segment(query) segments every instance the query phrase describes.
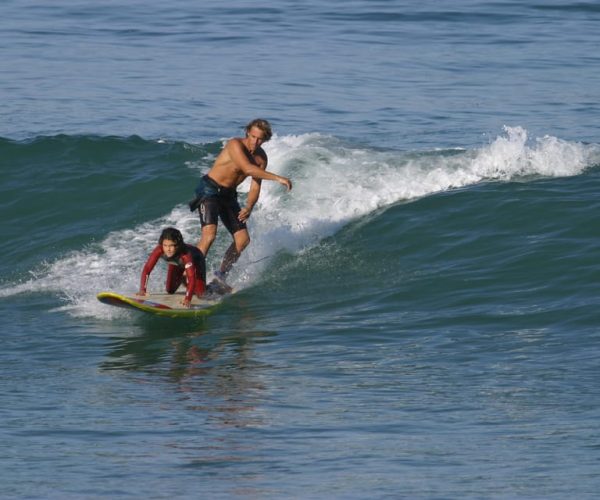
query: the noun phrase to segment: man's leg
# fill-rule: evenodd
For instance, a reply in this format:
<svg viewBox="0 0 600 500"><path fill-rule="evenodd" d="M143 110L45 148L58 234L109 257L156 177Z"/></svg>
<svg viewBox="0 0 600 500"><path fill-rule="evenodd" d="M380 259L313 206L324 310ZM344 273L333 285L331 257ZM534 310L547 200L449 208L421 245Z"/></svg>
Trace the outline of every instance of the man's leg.
<svg viewBox="0 0 600 500"><path fill-rule="evenodd" d="M197 244L197 248L201 251L205 258L207 257L209 250L215 239L217 234L217 228L219 213L219 202L217 198L211 198L209 197L202 200L198 209L201 225L201 236L199 241Z"/></svg>
<svg viewBox="0 0 600 500"><path fill-rule="evenodd" d="M230 271L232 267L239 258L244 249L250 244L250 238L247 229L241 229L234 233L233 236L234 240L225 253L220 267L220 271L224 276Z"/></svg>
<svg viewBox="0 0 600 500"><path fill-rule="evenodd" d="M210 248L214 241L216 237L217 231L217 224L210 224L202 227L201 232L201 237L197 245L197 247L202 253L204 257L206 257Z"/></svg>

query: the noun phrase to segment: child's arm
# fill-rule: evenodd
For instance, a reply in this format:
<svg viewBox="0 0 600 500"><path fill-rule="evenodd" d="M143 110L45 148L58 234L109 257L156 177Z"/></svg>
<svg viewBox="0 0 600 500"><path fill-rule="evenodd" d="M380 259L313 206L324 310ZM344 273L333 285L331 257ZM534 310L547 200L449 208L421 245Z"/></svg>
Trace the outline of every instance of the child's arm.
<svg viewBox="0 0 600 500"><path fill-rule="evenodd" d="M195 291L196 273L195 265L192 256L189 254L184 254L182 258L184 263L186 276L187 286L186 293L182 303L185 307L189 307L193 296Z"/></svg>
<svg viewBox="0 0 600 500"><path fill-rule="evenodd" d="M141 274L140 285L140 289L138 295L144 296L147 292L147 286L149 277L157 262L163 253L161 245L157 245L149 256L144 266Z"/></svg>

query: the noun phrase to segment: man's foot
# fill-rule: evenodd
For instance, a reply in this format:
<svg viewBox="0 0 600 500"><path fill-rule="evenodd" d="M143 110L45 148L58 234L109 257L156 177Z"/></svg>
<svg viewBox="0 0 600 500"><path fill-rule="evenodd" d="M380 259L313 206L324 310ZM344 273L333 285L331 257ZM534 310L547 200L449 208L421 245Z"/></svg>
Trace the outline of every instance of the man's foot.
<svg viewBox="0 0 600 500"><path fill-rule="evenodd" d="M217 270L214 274L214 280L224 285L227 285L226 280L226 273L223 272L219 270Z"/></svg>
<svg viewBox="0 0 600 500"><path fill-rule="evenodd" d="M214 274L213 280L207 285L206 292L213 295L222 295L227 294L232 292L233 288L226 283L226 274L218 269Z"/></svg>
<svg viewBox="0 0 600 500"><path fill-rule="evenodd" d="M225 295L231 293L234 289L225 283L221 282L214 279L206 286L206 295Z"/></svg>

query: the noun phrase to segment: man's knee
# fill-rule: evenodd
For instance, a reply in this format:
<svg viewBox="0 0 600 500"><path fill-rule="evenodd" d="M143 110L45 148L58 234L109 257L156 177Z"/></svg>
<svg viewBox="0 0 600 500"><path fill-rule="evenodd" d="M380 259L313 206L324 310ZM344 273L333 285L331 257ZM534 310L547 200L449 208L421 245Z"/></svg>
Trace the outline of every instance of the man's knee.
<svg viewBox="0 0 600 500"><path fill-rule="evenodd" d="M240 231L234 235L234 238L236 249L240 254L250 243L250 239L249 234L245 231Z"/></svg>
<svg viewBox="0 0 600 500"><path fill-rule="evenodd" d="M201 233L201 240L204 242L211 243L215 240L217 232L217 227L218 226L214 225L203 226Z"/></svg>

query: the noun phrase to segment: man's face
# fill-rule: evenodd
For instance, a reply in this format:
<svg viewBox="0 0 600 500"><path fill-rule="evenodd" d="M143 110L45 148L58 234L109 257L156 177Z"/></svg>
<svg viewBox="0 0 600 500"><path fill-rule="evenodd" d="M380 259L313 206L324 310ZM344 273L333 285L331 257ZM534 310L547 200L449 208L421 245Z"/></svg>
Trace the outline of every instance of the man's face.
<svg viewBox="0 0 600 500"><path fill-rule="evenodd" d="M262 130L255 126L249 130L247 134L248 144L250 151L253 152L265 142L265 134Z"/></svg>

